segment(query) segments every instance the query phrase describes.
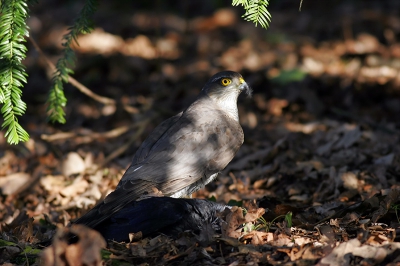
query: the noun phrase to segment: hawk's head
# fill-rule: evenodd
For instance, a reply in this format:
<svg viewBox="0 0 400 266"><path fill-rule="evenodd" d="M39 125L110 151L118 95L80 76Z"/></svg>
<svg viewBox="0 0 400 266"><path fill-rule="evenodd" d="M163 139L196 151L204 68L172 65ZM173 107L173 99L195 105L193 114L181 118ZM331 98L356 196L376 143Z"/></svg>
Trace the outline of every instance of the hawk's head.
<svg viewBox="0 0 400 266"><path fill-rule="evenodd" d="M236 98L244 90L250 97L252 92L252 91L243 78L239 73L231 71L224 71L216 74L212 76L202 89L205 93L211 97L225 97L228 95L236 95Z"/></svg>
<svg viewBox="0 0 400 266"><path fill-rule="evenodd" d="M237 99L239 95L242 91L245 91L247 95L251 96L252 91L243 78L239 73L231 71L224 71L216 74L212 76L202 89L202 93L206 94L208 96L218 104L222 109L226 111L231 115L238 119L237 108Z"/></svg>

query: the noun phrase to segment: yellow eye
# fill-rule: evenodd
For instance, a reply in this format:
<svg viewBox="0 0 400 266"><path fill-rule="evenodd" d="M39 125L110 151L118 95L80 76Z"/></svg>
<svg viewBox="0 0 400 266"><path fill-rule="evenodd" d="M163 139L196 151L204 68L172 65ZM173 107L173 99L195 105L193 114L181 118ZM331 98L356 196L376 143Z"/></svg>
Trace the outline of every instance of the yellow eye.
<svg viewBox="0 0 400 266"><path fill-rule="evenodd" d="M225 78L224 77L221 81L221 83L223 86L227 86L228 85L232 82L231 79Z"/></svg>

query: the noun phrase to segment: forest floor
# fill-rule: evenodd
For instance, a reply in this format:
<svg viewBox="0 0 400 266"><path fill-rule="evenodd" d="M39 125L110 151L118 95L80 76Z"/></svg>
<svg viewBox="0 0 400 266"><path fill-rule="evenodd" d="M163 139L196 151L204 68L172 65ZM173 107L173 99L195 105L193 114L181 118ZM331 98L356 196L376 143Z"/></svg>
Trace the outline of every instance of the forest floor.
<svg viewBox="0 0 400 266"><path fill-rule="evenodd" d="M290 2L271 3L272 22L268 31L241 20L241 7L231 8L226 0L224 8L214 5L212 1L194 1L171 4L157 2L156 10L151 11L120 1L101 4L94 20L96 27L93 33L80 37L74 78L95 93L112 100L105 104L84 94L71 85L64 87L68 101L66 108L67 122L63 125L47 123L45 102L50 84L51 69L44 58L56 63L61 51L61 39L80 7L69 3L68 7L47 1L40 1L32 10L30 21L31 39L27 41L29 52L25 62L29 76L23 98L28 104L27 114L19 120L32 136L27 143L11 146L6 143L4 132L0 133L0 265L22 265L45 264L55 260L60 265L124 265L400 265L400 4L395 1L338 1L334 3L304 3L301 12ZM44 252L40 242L49 240L59 228L59 235L69 231L68 224L88 210L115 188L139 145L160 122L184 109L193 101L209 77L220 70L239 71L254 90L253 98L239 97L239 117L245 134L245 142L233 160L214 182L192 196L242 206L248 211L235 207L223 220L237 231L216 232L210 241L199 243L197 236L185 233L175 239L161 235L128 243L104 242L98 233L88 228L79 228L80 241L70 245L60 239ZM38 44L43 54L34 48L33 41Z"/></svg>

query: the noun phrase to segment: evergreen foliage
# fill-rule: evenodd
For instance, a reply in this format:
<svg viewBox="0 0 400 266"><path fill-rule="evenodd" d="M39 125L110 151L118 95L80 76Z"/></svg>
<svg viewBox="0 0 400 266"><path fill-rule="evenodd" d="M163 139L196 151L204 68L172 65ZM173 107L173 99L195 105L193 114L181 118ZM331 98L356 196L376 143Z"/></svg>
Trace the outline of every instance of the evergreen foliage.
<svg viewBox="0 0 400 266"><path fill-rule="evenodd" d="M69 33L64 36L63 41L64 53L63 57L58 60L55 73L53 77L52 84L47 102L49 107L47 109L49 120L53 122L66 123L64 108L67 102L67 100L64 94L63 85L64 82L68 82L69 75L72 74L75 61L75 54L71 46L71 45L74 40L77 44L77 38L80 33L85 34L90 33L93 28L93 24L91 18L97 8L97 0L86 0L84 5L80 13L73 26L69 27Z"/></svg>
<svg viewBox="0 0 400 266"><path fill-rule="evenodd" d="M242 17L246 20L255 23L255 25L259 24L264 28L268 28L269 24L271 20L271 15L267 9L268 4L269 4L268 0L232 0L232 5L235 6L241 5L245 8L245 13Z"/></svg>
<svg viewBox="0 0 400 266"><path fill-rule="evenodd" d="M28 28L26 24L26 20L28 16L28 8L26 0L2 0L0 10L1 15L0 18L0 103L2 106L1 110L4 120L2 124L2 130L6 129L5 137L10 144L17 144L21 141L27 141L29 137L28 133L24 130L18 122L17 116L24 114L26 110L26 103L21 100L23 83L27 83L27 75L22 60L26 57L27 47L23 44L25 41L25 37L29 36Z"/></svg>

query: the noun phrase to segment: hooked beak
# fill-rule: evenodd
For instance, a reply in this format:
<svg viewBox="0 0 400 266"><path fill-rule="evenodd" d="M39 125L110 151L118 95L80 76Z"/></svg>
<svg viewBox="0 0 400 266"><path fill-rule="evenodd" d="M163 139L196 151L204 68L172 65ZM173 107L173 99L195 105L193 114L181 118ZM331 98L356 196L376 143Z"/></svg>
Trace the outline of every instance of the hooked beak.
<svg viewBox="0 0 400 266"><path fill-rule="evenodd" d="M252 90L244 80L245 79L241 78L239 79L240 83L239 88L241 91L245 91L245 92L248 96L249 97L253 96L252 95Z"/></svg>

